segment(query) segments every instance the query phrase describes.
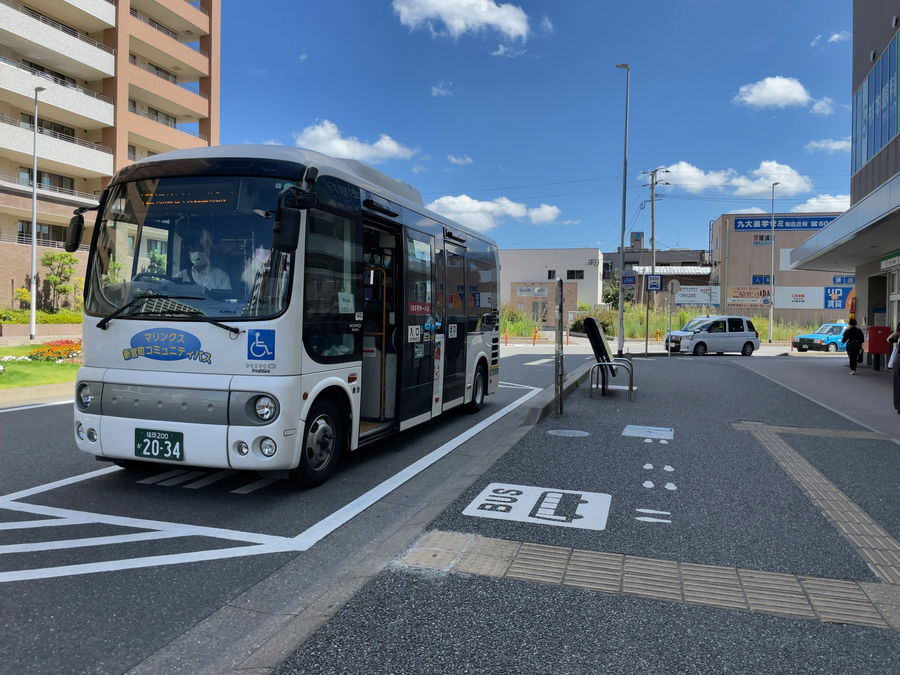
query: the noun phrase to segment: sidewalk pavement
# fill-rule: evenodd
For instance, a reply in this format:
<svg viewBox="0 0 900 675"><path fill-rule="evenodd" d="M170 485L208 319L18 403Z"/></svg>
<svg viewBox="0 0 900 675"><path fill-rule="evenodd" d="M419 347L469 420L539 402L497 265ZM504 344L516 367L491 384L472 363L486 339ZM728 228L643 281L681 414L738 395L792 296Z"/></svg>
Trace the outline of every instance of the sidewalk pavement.
<svg viewBox="0 0 900 675"><path fill-rule="evenodd" d="M607 397L590 396L585 380L565 399L565 415L544 417L433 521L411 547L398 555L278 667L276 673L437 672L893 672L900 658L900 508L895 480L900 473L900 418L892 411L888 374L869 371L851 378L840 359L714 357L634 358L637 393L633 402L618 388Z"/></svg>

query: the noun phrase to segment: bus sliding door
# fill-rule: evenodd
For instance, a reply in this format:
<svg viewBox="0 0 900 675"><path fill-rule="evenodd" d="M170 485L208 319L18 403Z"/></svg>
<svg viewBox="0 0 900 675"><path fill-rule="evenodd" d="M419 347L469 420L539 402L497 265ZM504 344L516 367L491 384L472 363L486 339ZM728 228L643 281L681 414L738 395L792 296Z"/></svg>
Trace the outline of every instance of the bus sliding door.
<svg viewBox="0 0 900 675"><path fill-rule="evenodd" d="M404 246L403 341L401 353L401 383L399 397L400 425L401 430L431 418L434 377L434 365L435 321L433 315L433 276L434 244L433 237L408 229L404 238Z"/></svg>
<svg viewBox="0 0 900 675"><path fill-rule="evenodd" d="M445 248L446 270L446 319L444 328L446 336L445 345L443 392L444 404L452 406L463 402L465 391L466 370L467 318L466 299L467 293L465 248L446 243Z"/></svg>

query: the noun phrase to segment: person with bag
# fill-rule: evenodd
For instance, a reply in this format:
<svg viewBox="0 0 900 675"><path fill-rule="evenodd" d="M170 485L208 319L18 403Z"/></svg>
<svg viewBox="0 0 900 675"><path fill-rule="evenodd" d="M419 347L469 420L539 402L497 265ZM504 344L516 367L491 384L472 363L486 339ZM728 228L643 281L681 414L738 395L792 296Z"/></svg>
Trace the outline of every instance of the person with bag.
<svg viewBox="0 0 900 675"><path fill-rule="evenodd" d="M900 322L898 322L895 331L887 338L889 343L893 343L893 348L887 368L892 369L893 389L893 399L896 412L900 415Z"/></svg>
<svg viewBox="0 0 900 675"><path fill-rule="evenodd" d="M862 330L858 328L856 319L850 319L848 328L844 332L840 342L845 344L850 363L850 375L855 375L858 361L865 338Z"/></svg>

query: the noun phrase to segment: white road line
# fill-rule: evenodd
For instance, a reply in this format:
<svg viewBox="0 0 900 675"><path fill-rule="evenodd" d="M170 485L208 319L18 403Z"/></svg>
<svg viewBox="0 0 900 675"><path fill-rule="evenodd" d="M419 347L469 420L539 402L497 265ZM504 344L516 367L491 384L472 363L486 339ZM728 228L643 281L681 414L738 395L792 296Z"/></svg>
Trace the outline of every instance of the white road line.
<svg viewBox="0 0 900 675"><path fill-rule="evenodd" d="M454 439L446 443L398 473L391 477L301 533L295 539L302 550L306 550L391 492L451 452L457 447L517 408L541 392L541 388L533 388L533 390L505 407Z"/></svg>
<svg viewBox="0 0 900 675"><path fill-rule="evenodd" d="M187 473L187 470L181 469L175 469L148 477L135 482L139 484L153 484Z"/></svg>
<svg viewBox="0 0 900 675"><path fill-rule="evenodd" d="M59 526L70 526L83 524L91 522L89 519L63 518L55 518L51 519L34 520L10 522L0 524L0 530L32 529Z"/></svg>
<svg viewBox="0 0 900 675"><path fill-rule="evenodd" d="M55 550L105 545L171 538L187 536L193 536L189 533L169 532L149 532L97 537L50 541L22 544L0 545L0 554Z"/></svg>
<svg viewBox="0 0 900 675"><path fill-rule="evenodd" d="M532 390L535 388L533 386L514 383L500 381L499 385L500 387L530 390Z"/></svg>
<svg viewBox="0 0 900 675"><path fill-rule="evenodd" d="M233 470L223 470L212 474L207 477L183 486L182 487L189 489L199 489L205 487L221 480L231 475L237 473Z"/></svg>
<svg viewBox="0 0 900 675"><path fill-rule="evenodd" d="M262 544L277 544L292 541L292 537L286 537L220 528L215 528L176 522L158 521L96 513L82 512L40 505L12 502L2 505L3 508L15 511L49 516L89 518L89 522L96 523L102 523L140 529L176 532L187 531L192 535Z"/></svg>
<svg viewBox="0 0 900 675"><path fill-rule="evenodd" d="M553 359L549 358L542 358L544 359L539 359L531 362L527 362L522 365L528 366L542 365L553 362Z"/></svg>
<svg viewBox="0 0 900 675"><path fill-rule="evenodd" d="M44 407L56 406L59 405L70 405L74 403L74 399L70 400L48 403L43 403L28 405L6 408L0 409L0 414Z"/></svg>
<svg viewBox="0 0 900 675"><path fill-rule="evenodd" d="M280 478L265 478L237 489L230 491L233 494L248 494L262 488L272 484L281 480Z"/></svg>
<svg viewBox="0 0 900 675"><path fill-rule="evenodd" d="M16 500L51 490L61 487L97 477L110 473L122 470L117 466L112 466L106 468L83 474L78 475L14 493L2 496L0 496L0 505L6 501Z"/></svg>
<svg viewBox="0 0 900 675"><path fill-rule="evenodd" d="M281 545L253 545L226 549L221 549L150 557L116 560L101 562L24 570L0 573L0 583L105 572L205 561L299 550L295 546Z"/></svg>
<svg viewBox="0 0 900 675"><path fill-rule="evenodd" d="M186 474L180 475L165 481L157 483L158 486L174 486L184 482L192 480L195 478L206 475L206 471L188 471Z"/></svg>

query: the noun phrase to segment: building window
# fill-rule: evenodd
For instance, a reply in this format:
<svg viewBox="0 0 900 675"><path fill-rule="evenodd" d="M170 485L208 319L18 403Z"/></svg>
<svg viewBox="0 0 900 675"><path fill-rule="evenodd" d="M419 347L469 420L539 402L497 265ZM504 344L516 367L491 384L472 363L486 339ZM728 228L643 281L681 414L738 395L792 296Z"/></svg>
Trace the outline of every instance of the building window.
<svg viewBox="0 0 900 675"><path fill-rule="evenodd" d="M610 280L612 277L612 263L604 261L603 263L602 280Z"/></svg>
<svg viewBox="0 0 900 675"><path fill-rule="evenodd" d="M50 173L38 170L38 185L43 187L54 188L65 191L74 192L74 179L69 177ZM19 182L27 185L31 185L32 169L25 167L19 167Z"/></svg>
<svg viewBox="0 0 900 675"><path fill-rule="evenodd" d="M898 36L895 35L852 97L851 146L851 172L855 173L861 169L900 132L900 99L897 95L898 79Z"/></svg>
<svg viewBox="0 0 900 675"><path fill-rule="evenodd" d="M38 243L46 244L53 242L61 242L65 241L66 228L61 226L52 225L38 222L36 225L36 236ZM17 239L18 243L31 243L31 221L22 220L18 220L17 227Z"/></svg>
<svg viewBox="0 0 900 675"><path fill-rule="evenodd" d="M151 252L156 252L163 255L166 255L167 249L167 245L165 241L161 240L147 239L147 252L148 256ZM132 246L133 249L133 243Z"/></svg>
<svg viewBox="0 0 900 675"><path fill-rule="evenodd" d="M556 278L556 270L554 269L548 269L547 275L547 279L550 280L555 280Z"/></svg>
<svg viewBox="0 0 900 675"><path fill-rule="evenodd" d="M584 279L584 270L567 270L567 280L575 280Z"/></svg>
<svg viewBox="0 0 900 675"><path fill-rule="evenodd" d="M147 111L147 115L149 118L173 128L175 128L177 121L175 117L163 112L148 106Z"/></svg>
<svg viewBox="0 0 900 675"><path fill-rule="evenodd" d="M42 133L47 132L53 133L64 136L75 137L75 132L74 128L59 124L39 117L39 121L38 126ZM33 115L25 113L20 113L20 125L29 128L33 128Z"/></svg>
<svg viewBox="0 0 900 675"><path fill-rule="evenodd" d="M128 160L133 161L137 159L136 147L133 145L128 145Z"/></svg>
<svg viewBox="0 0 900 675"><path fill-rule="evenodd" d="M55 83L72 87L76 86L76 81L70 77L35 63L23 59L22 63L29 68L34 71L48 75Z"/></svg>

